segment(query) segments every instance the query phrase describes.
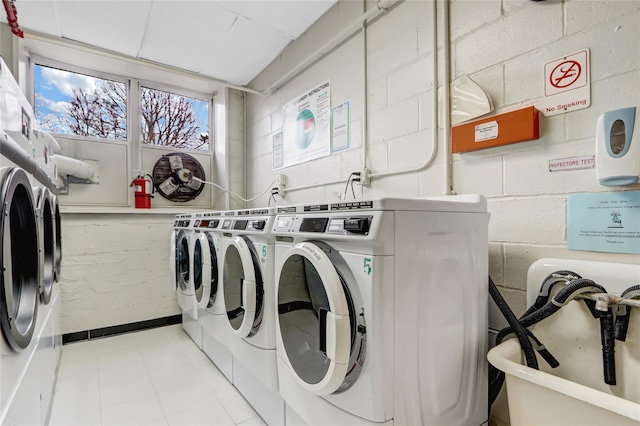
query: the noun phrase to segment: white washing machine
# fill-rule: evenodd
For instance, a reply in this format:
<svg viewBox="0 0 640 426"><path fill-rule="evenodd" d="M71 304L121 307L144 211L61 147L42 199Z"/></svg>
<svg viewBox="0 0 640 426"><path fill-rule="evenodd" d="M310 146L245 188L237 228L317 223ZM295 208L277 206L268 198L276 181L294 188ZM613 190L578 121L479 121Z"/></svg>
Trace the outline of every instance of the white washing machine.
<svg viewBox="0 0 640 426"><path fill-rule="evenodd" d="M52 400L52 394L60 352L60 306L57 288L54 284L55 235L57 200L51 191L55 189L53 171L42 167L34 156L45 143L44 133L35 132L33 111L4 64L0 59L0 206L0 285L0 326L3 336L0 342L0 424L46 424Z"/></svg>
<svg viewBox="0 0 640 426"><path fill-rule="evenodd" d="M226 314L227 324L233 333L229 346L233 359L233 380L236 387L251 404L259 415L270 425L284 424L284 402L279 393L277 370L275 335L274 238L271 234L275 213L275 208L236 210L234 217L224 217L221 226L223 236L220 260L222 267L222 292Z"/></svg>
<svg viewBox="0 0 640 426"><path fill-rule="evenodd" d="M286 423L325 425L387 424L406 425L431 424L481 425L487 421L487 369L485 360L487 345L488 217L485 198L478 196L453 196L448 198L416 199L386 199L284 207L279 207L273 230L275 237L275 276L277 305L276 336L280 393L286 401Z"/></svg>
<svg viewBox="0 0 640 426"><path fill-rule="evenodd" d="M170 263L172 279L172 288L175 289L178 303L182 311L182 325L184 330L199 347L202 348L202 333L200 325L197 320L197 308L193 277L193 253L195 241L194 227L195 219L193 214L176 215L174 223L174 229L171 233L170 240Z"/></svg>
<svg viewBox="0 0 640 426"><path fill-rule="evenodd" d="M226 311L222 294L222 269L221 258L222 232L221 228L224 217L233 216L234 211L215 211L203 214L200 223L203 252L201 257L204 281L209 281L210 285L203 290L203 297L207 303L202 303L198 312L198 319L202 329L202 348L205 353L229 381L233 383L233 359L229 347L229 342L232 337L231 329L227 326Z"/></svg>

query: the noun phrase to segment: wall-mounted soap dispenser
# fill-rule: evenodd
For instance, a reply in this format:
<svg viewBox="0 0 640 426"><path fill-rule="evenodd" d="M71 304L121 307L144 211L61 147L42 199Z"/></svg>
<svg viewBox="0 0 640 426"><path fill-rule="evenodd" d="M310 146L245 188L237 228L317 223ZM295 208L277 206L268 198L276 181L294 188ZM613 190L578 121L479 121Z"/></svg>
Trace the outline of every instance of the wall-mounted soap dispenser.
<svg viewBox="0 0 640 426"><path fill-rule="evenodd" d="M640 178L640 131L636 131L635 138L633 136L636 107L629 107L607 112L598 117L596 129L596 174L601 185L608 186L619 186L635 184L639 182Z"/></svg>

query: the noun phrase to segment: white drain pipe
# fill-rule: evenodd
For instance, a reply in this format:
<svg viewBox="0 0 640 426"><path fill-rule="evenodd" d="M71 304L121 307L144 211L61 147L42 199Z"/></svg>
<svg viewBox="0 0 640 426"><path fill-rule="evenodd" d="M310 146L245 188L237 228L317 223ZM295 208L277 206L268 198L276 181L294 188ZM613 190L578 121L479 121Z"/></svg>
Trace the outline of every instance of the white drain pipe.
<svg viewBox="0 0 640 426"><path fill-rule="evenodd" d="M64 175L70 175L87 180L92 178L95 174L95 170L93 166L83 161L73 158L60 155L55 155L55 159L59 174Z"/></svg>

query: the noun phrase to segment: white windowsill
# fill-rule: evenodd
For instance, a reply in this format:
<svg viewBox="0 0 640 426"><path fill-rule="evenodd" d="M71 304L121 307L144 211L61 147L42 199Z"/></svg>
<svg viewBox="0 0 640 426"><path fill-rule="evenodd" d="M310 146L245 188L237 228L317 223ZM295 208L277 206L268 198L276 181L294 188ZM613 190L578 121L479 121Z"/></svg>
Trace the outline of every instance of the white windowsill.
<svg viewBox="0 0 640 426"><path fill-rule="evenodd" d="M163 208L137 209L133 207L121 207L99 206L60 206L61 214L159 214L172 215L189 213L193 213L214 211L214 208L190 208L186 206L181 208Z"/></svg>

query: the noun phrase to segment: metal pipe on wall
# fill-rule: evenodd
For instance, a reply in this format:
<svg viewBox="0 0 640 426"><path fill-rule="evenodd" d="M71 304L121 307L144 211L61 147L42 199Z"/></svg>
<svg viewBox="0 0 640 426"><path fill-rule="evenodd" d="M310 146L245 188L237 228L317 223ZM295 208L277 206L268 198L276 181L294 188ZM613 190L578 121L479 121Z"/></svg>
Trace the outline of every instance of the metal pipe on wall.
<svg viewBox="0 0 640 426"><path fill-rule="evenodd" d="M70 175L75 176L82 179L89 179L93 177L95 173L94 167L88 163L77 159L60 155L56 155L55 159L59 174L64 175Z"/></svg>

